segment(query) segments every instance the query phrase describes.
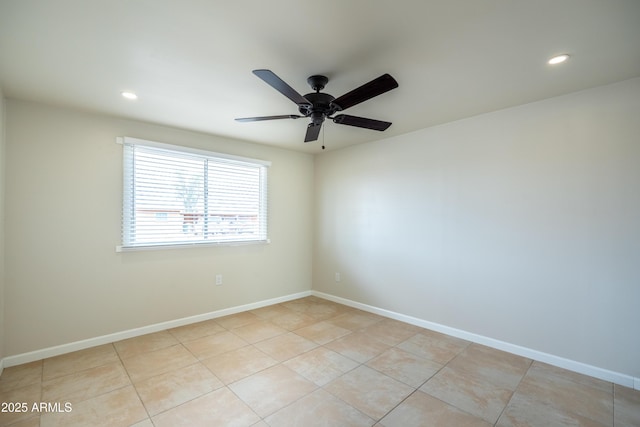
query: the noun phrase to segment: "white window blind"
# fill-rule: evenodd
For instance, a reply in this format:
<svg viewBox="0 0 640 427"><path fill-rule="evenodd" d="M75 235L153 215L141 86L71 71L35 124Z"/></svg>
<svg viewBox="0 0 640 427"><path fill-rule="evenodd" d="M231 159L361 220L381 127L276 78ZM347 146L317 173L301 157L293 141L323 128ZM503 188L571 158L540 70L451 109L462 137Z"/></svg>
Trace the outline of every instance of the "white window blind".
<svg viewBox="0 0 640 427"><path fill-rule="evenodd" d="M151 142L127 137L118 139L123 145L123 196L122 245L119 250L135 248L267 241L267 178L268 162Z"/></svg>

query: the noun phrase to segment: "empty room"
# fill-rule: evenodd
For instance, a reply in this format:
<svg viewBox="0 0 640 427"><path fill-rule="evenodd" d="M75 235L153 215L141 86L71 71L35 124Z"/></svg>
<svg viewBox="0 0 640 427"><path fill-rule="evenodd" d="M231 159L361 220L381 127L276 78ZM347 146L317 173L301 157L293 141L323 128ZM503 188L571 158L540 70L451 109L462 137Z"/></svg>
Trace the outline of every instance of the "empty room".
<svg viewBox="0 0 640 427"><path fill-rule="evenodd" d="M634 0L406 0L249 1L151 0L0 0L0 426L137 426L382 426L557 426L640 427L640 1Z"/></svg>

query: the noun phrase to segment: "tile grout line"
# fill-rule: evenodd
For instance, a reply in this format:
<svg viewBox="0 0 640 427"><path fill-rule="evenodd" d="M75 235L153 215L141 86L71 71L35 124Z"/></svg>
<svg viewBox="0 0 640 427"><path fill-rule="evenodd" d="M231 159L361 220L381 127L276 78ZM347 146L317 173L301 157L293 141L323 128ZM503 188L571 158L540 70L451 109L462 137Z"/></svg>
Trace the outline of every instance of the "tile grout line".
<svg viewBox="0 0 640 427"><path fill-rule="evenodd" d="M350 407L368 417L368 416L358 409L349 404L337 396L325 389L324 387L331 382L320 386L285 365L285 361L286 362L304 354L308 353L316 349L321 348L330 351L334 351L324 346L329 343L321 344L317 342L296 333L295 331L305 328L303 327L292 330L287 330L287 333L292 333L299 337L314 343L317 344L317 347L312 348L294 356L283 360L278 362L275 366L280 365L292 371L296 375L300 377L314 385L315 389L312 391L296 399L283 407L278 409L265 417L260 417L263 422L267 424L265 418L274 414L290 406L304 398L318 391L318 390L322 390L339 400ZM253 343L252 346L263 353L271 357L271 356L264 352ZM335 378L337 379L346 374L346 372L342 372L344 373ZM268 367L258 371L261 372L272 367ZM352 370L357 368L360 365L358 365L347 372L351 372ZM313 324L323 321L328 320L326 319L324 320L318 320ZM268 321L273 324L269 319L262 319ZM238 398L244 402L239 395ZM352 359L346 357L350 360L354 360ZM360 362L354 361L358 364ZM350 333L354 333L351 330ZM329 342L336 341L333 340ZM280 336L285 334L281 334Z"/></svg>
<svg viewBox="0 0 640 427"><path fill-rule="evenodd" d="M219 378L205 365L202 362L188 347L183 344L185 343L168 330L165 330L176 339L181 347L195 359L194 363L177 369L193 366L200 364L217 379L219 380L222 386L218 388L194 397L183 402L177 405L163 410L152 416L151 416L143 402L143 404L151 422L155 427L155 423L152 418L179 407L211 393L222 388L228 388L224 382ZM152 378L158 377L167 373L159 373L159 374L146 378L141 381L146 381ZM223 331L215 333L202 336L204 337L195 338L194 340L209 336L215 335ZM227 329L215 322L226 331ZM141 401L143 399L138 395ZM134 386L137 393L137 388Z"/></svg>
<svg viewBox="0 0 640 427"><path fill-rule="evenodd" d="M611 427L615 427L616 422L615 417L615 395L616 387L614 383L610 383L611 385L612 412L611 417L612 418L611 423Z"/></svg>
<svg viewBox="0 0 640 427"><path fill-rule="evenodd" d="M518 382L518 383L512 392L510 397L509 399L501 411L493 425L496 426L498 422L502 416L504 412L510 404L522 382L523 382L526 376L533 365L534 360L530 359L529 358L530 362L527 368L527 369Z"/></svg>
<svg viewBox="0 0 640 427"><path fill-rule="evenodd" d="M77 371L75 371L46 380L44 380L44 362L48 359L42 359L42 379L40 389L40 399L42 400L44 393L44 383L59 380L63 378L82 373L111 364L119 363L129 380L130 384L119 387L106 391L100 393L87 398L82 399L74 403L80 404L118 390L128 387L129 385L135 388L127 370L126 369L118 352L113 343L109 343L118 358L118 361L112 361L90 367Z"/></svg>
<svg viewBox="0 0 640 427"><path fill-rule="evenodd" d="M124 366L121 359L120 359L132 385L144 407L147 413L149 421L155 426L155 424L152 418L160 415L182 406L186 404L223 388L225 388L232 393L234 392L205 365L202 362L198 357L185 346L183 342L174 335L167 329L166 331L170 333L178 342L178 344L171 345L163 348L179 345L195 358L195 362L189 365L182 367L184 368L200 364L217 379L219 380L222 385L221 387L199 395L185 401L175 406L163 410L152 416L151 415L143 400L139 394L137 388L130 377L129 373ZM141 381L145 381L165 374L167 373L159 373ZM217 333L205 335L203 337L214 335ZM193 339L200 339L201 337ZM228 330L223 327L226 331ZM252 411L254 410L249 407ZM118 355L120 357L119 352Z"/></svg>
<svg viewBox="0 0 640 427"><path fill-rule="evenodd" d="M390 376L384 372L379 371L376 369L368 366L367 363L379 356L386 351L393 348L400 349L398 346L418 334L420 332L415 332L417 333L399 343L392 345L381 353L363 362L360 362L340 353L337 353L359 364L352 369L342 374L323 386L322 388L331 383L339 378L344 376L350 372L361 367L365 367L371 369L384 376L392 380L397 381L414 389L409 393L395 405L391 408L378 419L375 419L364 413L339 397L327 390L332 395L349 406L362 413L373 420L378 424L390 413L404 402L411 396L417 392L422 385L428 381L428 379L424 381L421 385L415 387ZM361 327L355 330L351 330L350 334L344 335L347 336L356 333L364 333L367 327L372 326L377 323L382 321L384 319L381 319L368 326ZM342 338L341 337L324 344L323 347L328 344ZM388 345L388 344L374 337L373 339L384 344ZM431 378L445 366L443 365L440 369L429 378ZM328 350L333 351L329 348L324 347ZM421 356L415 355L415 356L422 358Z"/></svg>
<svg viewBox="0 0 640 427"><path fill-rule="evenodd" d="M120 363L128 378L131 386L134 390L147 415L147 419L153 424L155 425L152 420L149 411L139 393L138 390L133 381L128 370L127 370L122 358L115 345L115 343L111 343ZM141 422L145 420L141 420L136 422ZM120 387L123 388L125 387Z"/></svg>
<svg viewBox="0 0 640 427"><path fill-rule="evenodd" d="M326 391L347 405L362 413L373 420L378 423L411 396L418 392L420 387L425 384L428 380L432 378L446 366L446 364L442 365L436 372L418 386L416 387L408 384L398 379L392 377L387 374L367 365L367 363L379 356L386 351L393 348L402 350L399 345L405 342L419 334L417 331L415 334L395 345L390 345L388 349L364 362L360 362L340 353L339 354L359 364L348 371L343 373L328 383L322 386L322 390L326 386L339 378L344 376L350 372L361 367L365 367L371 369L384 376L392 380L397 381L414 389L411 392L390 409L377 420L364 413L339 397L327 390ZM352 331L348 334L342 337L337 338L327 343L320 345L324 348L330 351L335 351L324 346L325 345L352 334L364 331L368 327L362 327ZM447 362L447 364L461 353L469 345L467 345L455 356ZM375 338L373 339L384 344L387 344ZM411 354L422 359L422 357L409 352Z"/></svg>
<svg viewBox="0 0 640 427"><path fill-rule="evenodd" d="M348 329L349 333L325 343L319 343L296 333L297 332L294 331L305 328L303 327L288 331L304 339L314 342L317 346L302 353L279 362L283 366L286 361L291 360L297 357L319 348L338 354L356 363L354 367L342 373L327 383L319 386L314 382L306 378L300 374L294 371L299 376L312 383L316 388L311 392L304 395L282 408L278 409L272 415L290 406L304 398L320 390L322 390L354 410L362 414L375 422L380 422L376 420L344 400L340 397L335 395L325 388L329 384L362 366L366 366L366 363L373 358L370 359L364 362L360 362L327 347L325 346L330 343L365 329L364 327L354 330ZM331 318L317 320L314 324L325 321L329 323ZM266 422L263 417L262 421Z"/></svg>
<svg viewBox="0 0 640 427"><path fill-rule="evenodd" d="M44 384L44 360L42 360L41 363L41 373L40 378L41 376L40 385L40 390L39 397L41 403L43 398ZM42 414L37 414L38 420L38 425L40 425L42 421ZM36 416L32 417L35 418Z"/></svg>
<svg viewBox="0 0 640 427"><path fill-rule="evenodd" d="M338 379L359 368L366 365L367 362L362 363L342 354L331 349L325 346L325 345L337 340L337 339L321 345L321 347L328 351L331 351L344 357L357 363L353 368L345 372L343 372L335 378L323 385L318 387L337 399L344 404L348 406L361 413L370 419L372 419L377 425L380 421L386 414L384 416L377 420L351 404L342 399L341 397L336 395L329 390L324 388ZM352 334L357 331L351 331ZM344 336L348 336L348 334Z"/></svg>
<svg viewBox="0 0 640 427"><path fill-rule="evenodd" d="M373 420L377 423L379 423L387 416L403 403L417 392L420 390L416 388L399 402L394 406L391 408L377 420Z"/></svg>
<svg viewBox="0 0 640 427"><path fill-rule="evenodd" d="M381 420L399 406L411 396L418 392L423 393L441 402L446 405L450 406L461 412L479 420L486 421L482 418L465 410L445 401L440 398L436 396L431 395L430 393L421 391L420 388L433 378L446 367L450 363L461 355L472 343L469 343L462 348L461 348L459 352L452 357L444 364L433 374L419 385L415 390L406 397L393 408L382 417L378 422ZM394 346L394 348L400 348L397 346L410 339L410 338ZM423 359L425 359L420 356L414 355ZM418 332L416 335L420 333Z"/></svg>
<svg viewBox="0 0 640 427"><path fill-rule="evenodd" d="M436 372L434 372L431 376L425 380L419 385L410 393L382 416L377 422L380 423L382 419L383 419L392 412L403 403L417 392L421 392L420 388L432 378L446 366L444 363ZM405 342L419 334L418 332L405 340L391 347L389 347L401 350L403 349L397 346ZM383 372L379 372L382 374L392 379L396 379ZM419 357L423 359L421 356L414 354L414 356ZM412 354L414 353L408 352ZM456 355L454 358L458 356Z"/></svg>
<svg viewBox="0 0 640 427"><path fill-rule="evenodd" d="M487 421L481 417L457 406L453 404L443 400L439 396L434 396L430 393L421 391L420 388L423 386L449 365L453 361L459 357L465 350L473 344L472 342L468 342L459 352L452 357L444 364L432 375L427 379L418 387L416 389L413 394L418 391L423 393L434 399L435 399L441 402L445 405L449 406L461 412L479 420ZM495 427L495 423L493 423L494 427Z"/></svg>

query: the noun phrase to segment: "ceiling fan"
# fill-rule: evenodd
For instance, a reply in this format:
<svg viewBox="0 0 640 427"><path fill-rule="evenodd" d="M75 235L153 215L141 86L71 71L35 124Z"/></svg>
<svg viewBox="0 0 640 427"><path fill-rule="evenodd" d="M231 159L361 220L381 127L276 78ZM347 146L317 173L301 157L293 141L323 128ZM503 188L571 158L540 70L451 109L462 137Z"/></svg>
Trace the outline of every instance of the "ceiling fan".
<svg viewBox="0 0 640 427"><path fill-rule="evenodd" d="M311 76L306 80L315 92L302 96L270 70L264 69L259 69L252 72L258 77L295 103L298 107L299 114L241 118L234 119L240 122L247 122L284 119L296 119L306 117L312 119L308 125L304 142L317 141L323 121L330 118L335 123L380 131L385 130L393 123L343 114L333 115L336 113L363 102L398 87L396 80L387 73L337 98L329 94L320 92L330 80L326 76L318 75Z"/></svg>

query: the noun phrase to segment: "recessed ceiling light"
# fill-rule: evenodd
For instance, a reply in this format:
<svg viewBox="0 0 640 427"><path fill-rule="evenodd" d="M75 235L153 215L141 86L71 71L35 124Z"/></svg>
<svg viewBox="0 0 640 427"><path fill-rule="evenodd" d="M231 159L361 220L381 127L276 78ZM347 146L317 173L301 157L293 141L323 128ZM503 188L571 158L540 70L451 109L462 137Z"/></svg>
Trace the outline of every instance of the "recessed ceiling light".
<svg viewBox="0 0 640 427"><path fill-rule="evenodd" d="M569 57L569 55L567 54L563 54L555 56L548 60L548 64L553 65L559 64L565 62Z"/></svg>
<svg viewBox="0 0 640 427"><path fill-rule="evenodd" d="M128 99L133 100L137 99L137 95L133 92L128 91L125 91L121 92L121 94L124 98Z"/></svg>

